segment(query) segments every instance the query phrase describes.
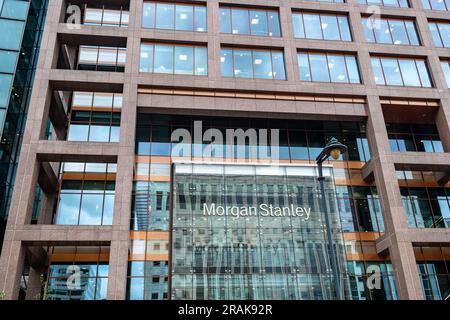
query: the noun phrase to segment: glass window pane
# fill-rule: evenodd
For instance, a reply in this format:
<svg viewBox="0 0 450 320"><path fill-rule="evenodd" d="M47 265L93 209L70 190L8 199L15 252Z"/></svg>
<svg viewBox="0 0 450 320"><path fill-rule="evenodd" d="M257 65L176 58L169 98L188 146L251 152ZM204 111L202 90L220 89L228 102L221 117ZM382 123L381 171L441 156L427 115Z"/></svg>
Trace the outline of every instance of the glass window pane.
<svg viewBox="0 0 450 320"><path fill-rule="evenodd" d="M349 19L345 16L337 16L338 20L339 28L342 40L345 41L350 41L352 40L348 20Z"/></svg>
<svg viewBox="0 0 450 320"><path fill-rule="evenodd" d="M79 59L79 63L84 63L95 64L97 63L98 53L98 49L96 48L84 47L80 47Z"/></svg>
<svg viewBox="0 0 450 320"><path fill-rule="evenodd" d="M247 10L237 9L233 9L231 10L232 20L232 33L235 34L250 34L249 25L249 21L248 12Z"/></svg>
<svg viewBox="0 0 450 320"><path fill-rule="evenodd" d="M407 32L409 39L411 45L418 45L420 44L415 26L414 22L410 21L405 21L405 24Z"/></svg>
<svg viewBox="0 0 450 320"><path fill-rule="evenodd" d="M208 63L207 48L201 47L195 47L195 75L207 75L208 73Z"/></svg>
<svg viewBox="0 0 450 320"><path fill-rule="evenodd" d="M416 62L417 68L419 72L419 76L423 87L430 87L432 86L430 77L425 61L421 60L416 60Z"/></svg>
<svg viewBox="0 0 450 320"><path fill-rule="evenodd" d="M298 38L304 38L305 36L303 25L303 18L302 14L298 13L299 14L293 14L293 26L294 36Z"/></svg>
<svg viewBox="0 0 450 320"><path fill-rule="evenodd" d="M100 225L102 217L103 199L103 194L83 194L81 205L79 224L82 225Z"/></svg>
<svg viewBox="0 0 450 320"><path fill-rule="evenodd" d="M269 32L269 36L273 36L277 37L281 36L281 34L279 18L278 12L272 11L268 11L268 22Z"/></svg>
<svg viewBox="0 0 450 320"><path fill-rule="evenodd" d="M257 78L261 78L270 79L273 77L272 72L271 56L270 52L266 51L259 51L255 50L254 52L253 50L253 57L254 77Z"/></svg>
<svg viewBox="0 0 450 320"><path fill-rule="evenodd" d="M447 24L441 23L437 25L441 38L442 42L444 47L450 47L450 24Z"/></svg>
<svg viewBox="0 0 450 320"><path fill-rule="evenodd" d="M118 25L120 25L120 21L121 17L120 11L116 10L106 10L106 8L103 12L103 24Z"/></svg>
<svg viewBox="0 0 450 320"><path fill-rule="evenodd" d="M379 29L377 24L373 30L375 35L376 41L378 43L392 44L392 40L388 23L388 21L384 19L380 19L379 22Z"/></svg>
<svg viewBox="0 0 450 320"><path fill-rule="evenodd" d="M419 76L417 72L416 65L414 60L411 60L399 59L399 63L405 87L406 86L421 86Z"/></svg>
<svg viewBox="0 0 450 320"><path fill-rule="evenodd" d="M250 10L249 14L250 14L251 35L267 36L268 34L267 14L265 11L259 10Z"/></svg>
<svg viewBox="0 0 450 320"><path fill-rule="evenodd" d="M22 39L22 33L24 22L20 21L16 21L3 19L0 19L0 30L6 30L9 32L3 32L2 36L0 39L0 48L4 49L15 50L19 50Z"/></svg>
<svg viewBox="0 0 450 320"><path fill-rule="evenodd" d="M0 72L9 73L14 73L16 65L17 57L18 53L17 52L0 50Z"/></svg>
<svg viewBox="0 0 450 320"><path fill-rule="evenodd" d="M6 107L9 100L11 89L11 88L13 77L12 75L4 74L0 74L0 107Z"/></svg>
<svg viewBox="0 0 450 320"><path fill-rule="evenodd" d="M309 54L311 72L313 81L329 82L330 80L328 72L326 56L321 54Z"/></svg>
<svg viewBox="0 0 450 320"><path fill-rule="evenodd" d="M120 140L120 126L111 126L111 130L109 142L119 142Z"/></svg>
<svg viewBox="0 0 450 320"><path fill-rule="evenodd" d="M102 21L102 17L103 13L102 9L88 8L86 8L85 13L84 20L84 24L92 25L90 24L96 25L100 25Z"/></svg>
<svg viewBox="0 0 450 320"><path fill-rule="evenodd" d="M175 74L193 74L193 64L194 62L193 47L185 46L176 46L175 49Z"/></svg>
<svg viewBox="0 0 450 320"><path fill-rule="evenodd" d="M281 80L286 80L285 68L284 61L284 56L282 52L272 52L272 57L273 73L274 79Z"/></svg>
<svg viewBox="0 0 450 320"><path fill-rule="evenodd" d="M154 72L157 73L173 73L173 46L159 45L155 45L154 58Z"/></svg>
<svg viewBox="0 0 450 320"><path fill-rule="evenodd" d="M113 220L114 206L114 200L115 196L111 194L106 194L104 200L104 204L103 217L102 224L105 225L112 225Z"/></svg>
<svg viewBox="0 0 450 320"><path fill-rule="evenodd" d="M338 25L336 16L328 15L322 15L320 16L321 20L321 25L323 33L324 39L329 40L340 40L339 28Z"/></svg>
<svg viewBox="0 0 450 320"><path fill-rule="evenodd" d="M147 28L154 28L155 26L155 8L156 4L152 2L144 2L143 7L143 14L142 27Z"/></svg>
<svg viewBox="0 0 450 320"><path fill-rule="evenodd" d="M110 128L110 126L95 125L91 125L90 127L89 134L89 141L94 142L109 142Z"/></svg>
<svg viewBox="0 0 450 320"><path fill-rule="evenodd" d="M98 60L98 64L104 64L115 65L117 60L117 49L101 48L99 50Z"/></svg>
<svg viewBox="0 0 450 320"><path fill-rule="evenodd" d="M220 32L223 33L231 33L231 10L228 8L220 8Z"/></svg>
<svg viewBox="0 0 450 320"><path fill-rule="evenodd" d="M403 85L403 84L398 63L396 59L393 59L381 58L381 63L384 73L384 77L385 75L387 85Z"/></svg>
<svg viewBox="0 0 450 320"><path fill-rule="evenodd" d="M157 3L156 8L156 28L165 29L174 29L174 5L169 4Z"/></svg>
<svg viewBox="0 0 450 320"><path fill-rule="evenodd" d="M366 19L362 19L362 24L366 41L368 42L372 42L372 43L376 41L375 38L374 31L373 33L374 24L372 19L370 19L364 18Z"/></svg>
<svg viewBox="0 0 450 320"><path fill-rule="evenodd" d="M153 66L153 49L154 45L148 44L141 44L140 61L139 71L142 72L152 72Z"/></svg>
<svg viewBox="0 0 450 320"><path fill-rule="evenodd" d="M176 5L176 11L175 15L176 15L175 29L178 30L183 30L192 31L194 26L194 17L193 6L185 5Z"/></svg>
<svg viewBox="0 0 450 320"><path fill-rule="evenodd" d="M250 50L233 50L234 70L234 76L237 77L251 78L253 76L252 63L252 54Z"/></svg>
<svg viewBox="0 0 450 320"><path fill-rule="evenodd" d="M305 29L306 38L313 39L322 39L322 36L321 27L319 15L315 14L303 14L304 25Z"/></svg>
<svg viewBox="0 0 450 320"><path fill-rule="evenodd" d="M61 193L59 202L58 206L57 219L56 224L65 225L74 225L78 224L78 219L80 206L81 194L69 194Z"/></svg>
<svg viewBox="0 0 450 320"><path fill-rule="evenodd" d="M88 141L88 136L89 126L87 125L81 125L71 124L69 128L69 131L67 140L70 141Z"/></svg>
<svg viewBox="0 0 450 320"><path fill-rule="evenodd" d="M309 81L311 81L311 75L310 71L309 64L308 54L304 53L300 53L299 55L298 53L299 72L300 76L300 80Z"/></svg>
<svg viewBox="0 0 450 320"><path fill-rule="evenodd" d="M328 66L330 73L332 83L333 82L342 82L347 83L349 82L346 70L346 66L344 56L338 55L328 55Z"/></svg>
<svg viewBox="0 0 450 320"><path fill-rule="evenodd" d="M74 92L72 102L72 106L83 106L88 107L92 106L93 100L93 93L91 92Z"/></svg>
<svg viewBox="0 0 450 320"><path fill-rule="evenodd" d="M390 29L394 44L409 44L409 42L404 23L400 20L391 20L387 21L389 22Z"/></svg>
<svg viewBox="0 0 450 320"><path fill-rule="evenodd" d="M233 72L233 65L232 50L230 49L222 49L221 52L221 59L220 57L221 65L221 75L224 77L233 77L234 73Z"/></svg>
<svg viewBox="0 0 450 320"><path fill-rule="evenodd" d="M107 107L112 108L113 98L113 94L107 93L94 93L93 106L98 107Z"/></svg>
<svg viewBox="0 0 450 320"><path fill-rule="evenodd" d="M348 78L349 76L350 83L361 83L359 72L359 69L357 64L356 57L352 56L345 56L346 63L348 74Z"/></svg>
<svg viewBox="0 0 450 320"><path fill-rule="evenodd" d="M379 58L372 58L371 60L372 70L374 74L374 77L376 84L380 85L384 85L386 84L385 82L383 73L381 63Z"/></svg>
<svg viewBox="0 0 450 320"><path fill-rule="evenodd" d="M27 15L28 11L28 6L29 2L28 1L24 1L6 0L3 5L3 10L0 5L0 9L2 9L1 14L2 17L6 18L22 20L26 20Z"/></svg>
<svg viewBox="0 0 450 320"><path fill-rule="evenodd" d="M450 88L450 64L448 62L444 61L440 63L442 64L441 65L446 79L447 85L447 87Z"/></svg>
<svg viewBox="0 0 450 320"><path fill-rule="evenodd" d="M207 20L206 7L202 6L196 6L194 7L195 11L195 20L194 18L195 26L195 31L200 32L206 32L207 30Z"/></svg>

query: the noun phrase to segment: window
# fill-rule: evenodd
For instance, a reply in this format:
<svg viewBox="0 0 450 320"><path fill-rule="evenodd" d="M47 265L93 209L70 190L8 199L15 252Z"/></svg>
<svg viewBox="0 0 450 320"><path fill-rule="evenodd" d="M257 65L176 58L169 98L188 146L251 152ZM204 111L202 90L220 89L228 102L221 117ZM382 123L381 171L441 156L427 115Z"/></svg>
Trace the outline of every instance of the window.
<svg viewBox="0 0 450 320"><path fill-rule="evenodd" d="M278 12L274 10L250 9L220 7L220 33L227 33L247 35L266 36L272 36L277 37L281 36L279 17Z"/></svg>
<svg viewBox="0 0 450 320"><path fill-rule="evenodd" d="M126 48L108 47L84 46L80 46L79 52L78 67L79 70L114 71L123 72L125 66Z"/></svg>
<svg viewBox="0 0 450 320"><path fill-rule="evenodd" d="M450 195L446 188L435 188L413 187L401 187L400 190L401 191L403 207L406 215L409 227L414 228L450 228Z"/></svg>
<svg viewBox="0 0 450 320"><path fill-rule="evenodd" d="M295 12L292 17L293 21L294 36L297 38L318 39L327 40L335 40L350 41L352 40L347 16L343 15L318 14L314 13L305 13Z"/></svg>
<svg viewBox="0 0 450 320"><path fill-rule="evenodd" d="M18 53L19 52L11 51L0 50L0 72L3 73L14 73L15 70Z"/></svg>
<svg viewBox="0 0 450 320"><path fill-rule="evenodd" d="M165 283L160 279L167 277L168 271L168 266L167 261L152 261L148 260L146 261L130 261L128 267L127 298L131 300L146 300L167 299L167 289L168 291L167 283Z"/></svg>
<svg viewBox="0 0 450 320"><path fill-rule="evenodd" d="M245 49L231 48L221 48L221 73L223 77L250 78L285 80L284 56L282 51L268 50Z"/></svg>
<svg viewBox="0 0 450 320"><path fill-rule="evenodd" d="M396 152L404 152L408 151L419 152L444 152L442 144L436 126L431 124L412 124L390 123L386 124L391 151Z"/></svg>
<svg viewBox="0 0 450 320"><path fill-rule="evenodd" d="M97 109L99 108L110 109L120 109L122 106L123 96L119 93L91 92L87 92L75 91L73 93L72 104L72 108L89 108L93 107Z"/></svg>
<svg viewBox="0 0 450 320"><path fill-rule="evenodd" d="M362 18L362 24L366 40L367 42L387 44L406 45L418 45L420 44L414 22L409 20L391 19L384 19Z"/></svg>
<svg viewBox="0 0 450 320"><path fill-rule="evenodd" d="M425 60L417 59L396 58L372 57L371 61L376 83L380 85L407 86L424 87L430 87L432 86Z"/></svg>
<svg viewBox="0 0 450 320"><path fill-rule="evenodd" d="M298 63L300 79L304 81L323 82L348 83L361 83L360 81L359 70L357 64L356 57L352 55L333 54L321 53L313 53L303 52L298 54Z"/></svg>
<svg viewBox="0 0 450 320"><path fill-rule="evenodd" d="M144 2L142 21L142 28L150 28L174 30L187 31L206 32L207 28L206 15L206 7L202 5L175 4L155 2Z"/></svg>
<svg viewBox="0 0 450 320"><path fill-rule="evenodd" d="M422 5L424 9L433 10L446 11L450 11L450 0L422 0Z"/></svg>
<svg viewBox="0 0 450 320"><path fill-rule="evenodd" d="M429 26L435 46L440 47L450 48L450 23L431 22L430 21Z"/></svg>
<svg viewBox="0 0 450 320"><path fill-rule="evenodd" d="M104 26L121 27L128 27L129 17L129 12L121 9L117 10L108 9L104 8L87 8L86 6L84 13L84 19L83 23L86 25Z"/></svg>
<svg viewBox="0 0 450 320"><path fill-rule="evenodd" d="M358 0L358 3L361 4L374 5L383 6L392 7L409 8L410 6L408 0Z"/></svg>
<svg viewBox="0 0 450 320"><path fill-rule="evenodd" d="M57 212L54 223L60 225L111 225L113 220L115 181L63 180L59 196Z"/></svg>
<svg viewBox="0 0 450 320"><path fill-rule="evenodd" d="M46 296L48 300L106 300L107 296L109 265L101 262L97 263L83 263L76 262L72 263L54 263L49 266L49 275ZM75 273L80 273L80 284L79 288L74 287L70 288L67 284L72 282L70 276Z"/></svg>
<svg viewBox="0 0 450 320"><path fill-rule="evenodd" d="M21 45L23 29L24 27L24 22L22 21L9 20L5 19L0 19L0 30L6 30L9 32L3 32L2 36L0 40L0 48L10 50L19 50Z"/></svg>
<svg viewBox="0 0 450 320"><path fill-rule="evenodd" d="M120 112L114 112L87 111L77 110L73 110L71 113L70 123L67 140L72 141L106 142L119 142L120 132Z"/></svg>
<svg viewBox="0 0 450 320"><path fill-rule="evenodd" d="M22 20L26 20L27 15L28 13L28 9L29 3L28 1L6 0L2 1L3 5L3 7L0 2L0 10L1 12L0 17L9 19Z"/></svg>
<svg viewBox="0 0 450 320"><path fill-rule="evenodd" d="M205 76L208 74L207 61L207 48L198 46L177 45L153 44L141 43L140 64L140 72L146 72L189 75L194 75Z"/></svg>
<svg viewBox="0 0 450 320"><path fill-rule="evenodd" d="M447 86L449 89L450 87L450 61L441 61L441 64L445 78L446 78Z"/></svg>

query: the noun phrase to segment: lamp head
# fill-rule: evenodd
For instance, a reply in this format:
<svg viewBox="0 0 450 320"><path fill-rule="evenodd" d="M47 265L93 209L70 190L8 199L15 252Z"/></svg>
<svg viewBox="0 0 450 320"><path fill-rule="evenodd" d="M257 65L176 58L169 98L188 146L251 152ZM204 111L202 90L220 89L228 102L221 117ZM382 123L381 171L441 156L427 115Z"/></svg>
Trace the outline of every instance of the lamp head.
<svg viewBox="0 0 450 320"><path fill-rule="evenodd" d="M336 138L332 137L328 142L317 158L316 161L321 162L325 160L329 157L333 158L335 160L339 159L340 155L346 152L348 147L340 143Z"/></svg>

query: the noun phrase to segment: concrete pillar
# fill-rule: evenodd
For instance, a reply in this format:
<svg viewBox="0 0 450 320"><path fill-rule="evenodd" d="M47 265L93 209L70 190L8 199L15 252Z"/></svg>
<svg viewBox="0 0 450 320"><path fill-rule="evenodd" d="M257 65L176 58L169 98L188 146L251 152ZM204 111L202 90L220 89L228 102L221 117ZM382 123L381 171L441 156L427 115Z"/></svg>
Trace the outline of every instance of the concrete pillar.
<svg viewBox="0 0 450 320"><path fill-rule="evenodd" d="M41 298L41 290L42 286L41 281L41 276L42 272L32 267L30 267L27 286L26 295L25 299L28 300L40 300Z"/></svg>
<svg viewBox="0 0 450 320"><path fill-rule="evenodd" d="M378 96L368 96L367 107L368 116L367 125L367 134L371 152L375 182L377 187L385 228L385 236L390 238L389 252L394 271L399 299L423 299L420 280L417 269L414 253L411 242L400 242L395 232L403 230L408 228L405 214L403 208L398 181L388 142L388 138L381 105Z"/></svg>
<svg viewBox="0 0 450 320"><path fill-rule="evenodd" d="M7 239L11 236L7 230L7 233L3 244L2 255L0 261L0 293L5 294L4 299L7 300L17 300L19 296L20 284L25 258L25 248L22 246L21 241L15 241Z"/></svg>

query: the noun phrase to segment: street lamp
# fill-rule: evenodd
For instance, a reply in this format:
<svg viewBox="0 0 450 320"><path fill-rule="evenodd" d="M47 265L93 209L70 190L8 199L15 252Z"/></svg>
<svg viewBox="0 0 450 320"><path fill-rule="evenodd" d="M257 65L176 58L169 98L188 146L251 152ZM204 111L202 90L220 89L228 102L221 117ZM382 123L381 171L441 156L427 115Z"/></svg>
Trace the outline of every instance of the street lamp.
<svg viewBox="0 0 450 320"><path fill-rule="evenodd" d="M326 204L326 198L324 186L324 180L322 164L326 160L331 156L336 161L340 156L342 154L346 152L348 148L333 137L329 141L317 157L316 162L318 166L318 180L320 185L321 197L321 206L325 216L325 220L327 233L328 250L330 261L330 267L332 268L335 291L336 298L341 301L342 297L341 288L339 276L339 271L337 257L335 252L332 239L331 226L329 215Z"/></svg>

